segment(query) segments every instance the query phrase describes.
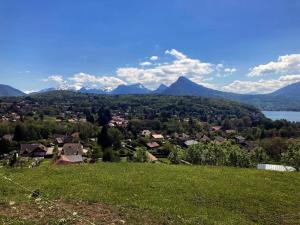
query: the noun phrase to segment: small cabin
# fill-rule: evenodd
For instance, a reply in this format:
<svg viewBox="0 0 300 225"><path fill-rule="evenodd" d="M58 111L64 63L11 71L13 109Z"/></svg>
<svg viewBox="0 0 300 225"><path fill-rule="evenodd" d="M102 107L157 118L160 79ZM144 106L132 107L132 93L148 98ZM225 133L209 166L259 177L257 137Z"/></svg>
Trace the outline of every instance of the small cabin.
<svg viewBox="0 0 300 225"><path fill-rule="evenodd" d="M47 149L44 145L40 144L21 144L20 155L24 157L45 157L46 153L47 153Z"/></svg>

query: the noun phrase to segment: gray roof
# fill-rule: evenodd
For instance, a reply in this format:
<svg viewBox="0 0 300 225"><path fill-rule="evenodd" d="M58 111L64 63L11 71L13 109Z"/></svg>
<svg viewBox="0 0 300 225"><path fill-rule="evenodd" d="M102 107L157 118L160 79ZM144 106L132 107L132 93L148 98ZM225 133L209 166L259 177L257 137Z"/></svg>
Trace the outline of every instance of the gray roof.
<svg viewBox="0 0 300 225"><path fill-rule="evenodd" d="M40 144L21 144L21 147L20 154L28 153L29 154L37 150L42 151L46 152L45 153L47 152L47 148L44 145Z"/></svg>
<svg viewBox="0 0 300 225"><path fill-rule="evenodd" d="M81 155L61 155L61 158L60 156L59 161L62 161L72 163L78 163L83 162L83 159Z"/></svg>
<svg viewBox="0 0 300 225"><path fill-rule="evenodd" d="M83 153L83 146L79 143L66 143L68 144L64 144L62 151L63 154L66 155L82 155Z"/></svg>

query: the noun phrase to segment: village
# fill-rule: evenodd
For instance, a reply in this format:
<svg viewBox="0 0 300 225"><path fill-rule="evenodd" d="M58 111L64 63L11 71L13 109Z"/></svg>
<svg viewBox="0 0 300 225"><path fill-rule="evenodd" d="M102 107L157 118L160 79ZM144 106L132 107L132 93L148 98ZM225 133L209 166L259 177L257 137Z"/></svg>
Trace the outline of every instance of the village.
<svg viewBox="0 0 300 225"><path fill-rule="evenodd" d="M10 98L0 101L0 142L2 150L0 161L2 165L10 165L14 167L36 167L44 160L51 161L51 165L58 165L92 163L104 161L123 162L146 162L192 164L222 164L243 167L256 167L259 163L278 162L280 152L272 145L274 136L276 141L281 141L276 145L280 148L296 142L294 131L290 134L286 134L287 129L278 130L278 124L273 124L266 120L265 124L258 125L263 118L257 111L247 112L238 117L231 111L222 114L223 107L234 107L220 104L216 107L214 102L204 104L213 104L211 108L204 107L202 102L194 108L188 109L180 99L172 108L162 109L155 105L151 105L152 99L148 96L124 96L120 103L119 97L108 96L76 95L68 92L54 93L47 98L42 95L30 96L19 99ZM162 96L158 98L154 96L159 106L162 101L167 101ZM137 104L129 99L143 100L145 104ZM64 97L57 94L67 94L70 99L66 102ZM260 141L262 136L267 140L266 144ZM287 135L288 138L275 138L282 135ZM192 152L202 152L203 157ZM102 106L96 105L103 100ZM285 122L281 122L280 126L285 126ZM178 110L184 106L184 111ZM263 128L267 125L269 130ZM239 112L240 106L236 106ZM210 160L215 157L215 161Z"/></svg>
<svg viewBox="0 0 300 225"><path fill-rule="evenodd" d="M128 139L121 140L122 148L127 152L135 153L136 147L142 147L147 149L147 160L150 162L159 162L168 157L167 153L164 150L164 144L169 143L180 146L183 148L187 148L200 142L205 143L222 144L229 141L239 145L246 150L251 147L251 142L245 140L247 139L237 134L237 130L227 130L223 131L221 126L210 126L206 123L202 124L207 127L210 134L213 138L201 133L195 135L191 135L184 133L175 133L171 135L167 135L160 131L147 130L147 129L141 131L137 138L139 142L138 145L132 143L136 140ZM69 135L61 134L55 134L48 140L42 140L48 144L46 145L38 142L30 143L21 143L20 148L3 155L3 159L10 160L13 156L19 158L19 167L27 164L23 162L30 161L28 158L34 159L35 157L39 161L46 159L54 159L53 165L79 164L85 162L89 162L92 149L88 147L90 143L97 143L97 138L95 137L89 138L87 142L80 139L80 132L75 132ZM74 114L70 112L62 113L56 118L56 122L73 123L86 123L86 119L82 115ZM127 129L129 123L130 122L123 117L118 115L113 115L108 125L110 127L122 130ZM0 138L11 143L14 139L14 134L5 134ZM123 153L123 160L130 161L130 157ZM34 160L30 166L37 166L36 160ZM20 120L20 115L16 117ZM188 122L187 118L184 122Z"/></svg>

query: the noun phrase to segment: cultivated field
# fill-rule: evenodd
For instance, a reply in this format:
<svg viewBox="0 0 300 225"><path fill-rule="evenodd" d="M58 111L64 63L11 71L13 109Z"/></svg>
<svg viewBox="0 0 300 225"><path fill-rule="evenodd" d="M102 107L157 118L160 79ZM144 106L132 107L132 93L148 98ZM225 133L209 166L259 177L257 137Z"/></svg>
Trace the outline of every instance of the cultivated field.
<svg viewBox="0 0 300 225"><path fill-rule="evenodd" d="M40 167L32 169L0 169L0 224L7 224L162 224L269 224L300 224L300 173L285 173L223 167L187 166L180 166L160 164L120 163L100 163L93 165L81 165L57 167L51 166L48 162L44 162ZM10 178L18 184L13 184L3 177Z"/></svg>

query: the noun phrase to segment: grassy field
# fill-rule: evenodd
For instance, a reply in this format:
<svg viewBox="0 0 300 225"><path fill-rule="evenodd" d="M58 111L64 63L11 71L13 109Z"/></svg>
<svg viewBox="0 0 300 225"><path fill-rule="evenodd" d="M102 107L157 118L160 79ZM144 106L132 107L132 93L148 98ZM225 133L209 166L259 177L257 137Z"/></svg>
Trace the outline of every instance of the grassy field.
<svg viewBox="0 0 300 225"><path fill-rule="evenodd" d="M54 167L45 162L40 167L33 169L0 169L0 174L11 178L29 190L27 191L20 187L1 177L0 182L0 224L89 224L89 220L96 224L231 224L269 224L300 224L300 173L287 173L260 171L253 169L244 169L220 167L190 166L178 166L159 164L120 163L101 163L94 165L81 165ZM30 190L34 190L38 193L33 198L29 198ZM55 201L47 204L40 197L44 197Z"/></svg>

